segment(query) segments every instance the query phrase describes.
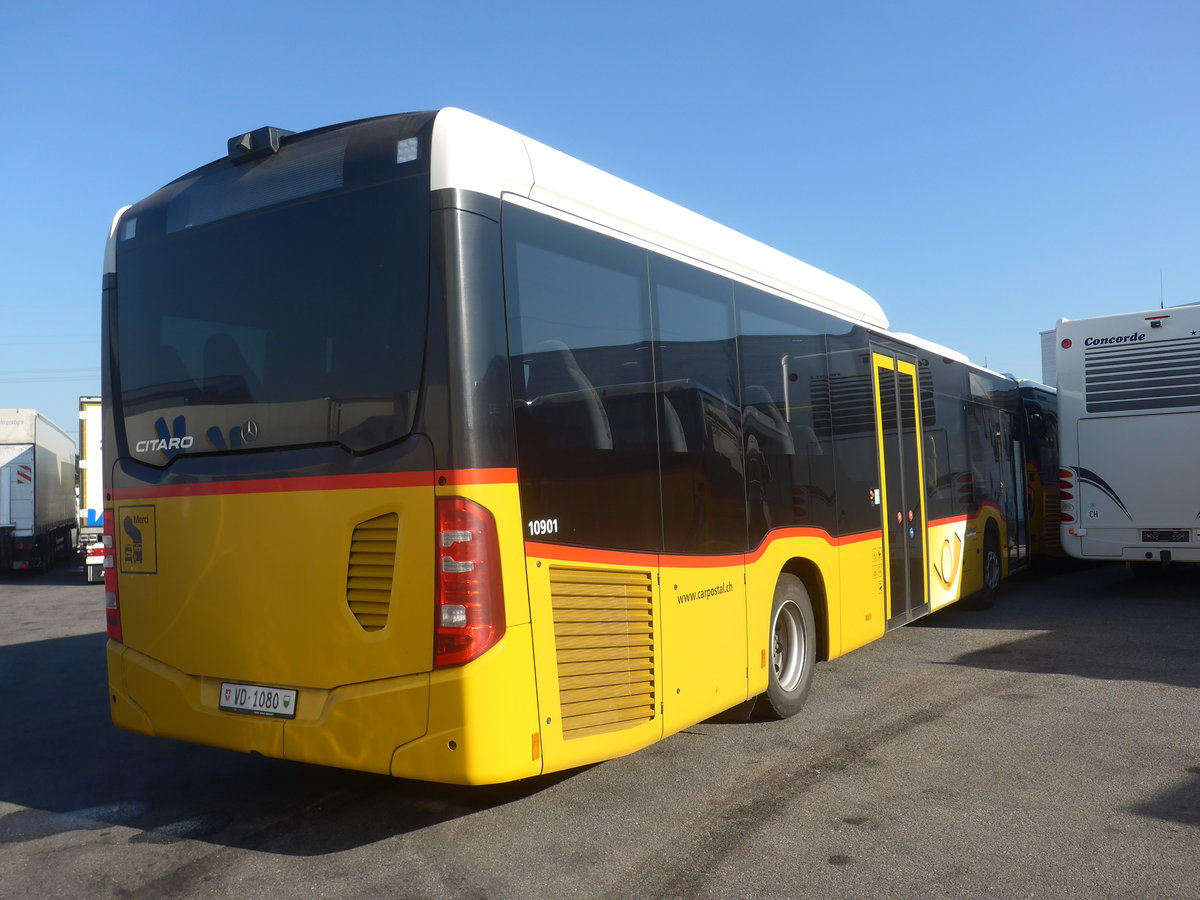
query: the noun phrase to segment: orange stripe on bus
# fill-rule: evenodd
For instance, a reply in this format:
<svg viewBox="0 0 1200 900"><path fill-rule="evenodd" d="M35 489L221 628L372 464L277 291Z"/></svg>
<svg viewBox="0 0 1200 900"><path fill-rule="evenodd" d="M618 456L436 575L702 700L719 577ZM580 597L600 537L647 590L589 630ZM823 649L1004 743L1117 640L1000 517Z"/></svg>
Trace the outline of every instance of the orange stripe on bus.
<svg viewBox="0 0 1200 900"><path fill-rule="evenodd" d="M652 566L690 568L713 568L754 564L764 556L772 544L778 541L805 538L819 540L831 546L845 546L857 543L881 539L882 531L875 531L835 537L820 529L809 527L780 528L771 532L758 547L749 553L740 553L718 556L672 554L636 551L606 550L526 541L525 546L526 556L548 558L562 561L606 565L620 565L641 567Z"/></svg>
<svg viewBox="0 0 1200 900"><path fill-rule="evenodd" d="M968 522L969 517L965 514L962 514L949 517L936 519L928 521L927 525L929 528Z"/></svg>

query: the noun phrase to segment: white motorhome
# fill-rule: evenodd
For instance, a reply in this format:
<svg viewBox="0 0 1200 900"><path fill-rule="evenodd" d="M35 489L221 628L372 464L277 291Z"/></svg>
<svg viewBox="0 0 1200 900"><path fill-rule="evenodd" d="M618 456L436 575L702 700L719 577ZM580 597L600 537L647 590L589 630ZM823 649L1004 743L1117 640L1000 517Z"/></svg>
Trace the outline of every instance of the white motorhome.
<svg viewBox="0 0 1200 900"><path fill-rule="evenodd" d="M1196 477L1196 446L1200 431L1200 303L1186 306L1058 322L1055 333L1061 460L1061 537L1064 550L1073 557L1091 560L1125 560L1140 572L1169 563L1200 561L1200 484Z"/></svg>

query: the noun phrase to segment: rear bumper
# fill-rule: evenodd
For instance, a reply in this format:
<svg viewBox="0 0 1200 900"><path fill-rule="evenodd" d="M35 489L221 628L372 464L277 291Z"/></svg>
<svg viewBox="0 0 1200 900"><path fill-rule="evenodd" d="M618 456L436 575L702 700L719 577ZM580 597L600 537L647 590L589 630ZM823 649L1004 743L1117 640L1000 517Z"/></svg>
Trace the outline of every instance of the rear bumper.
<svg viewBox="0 0 1200 900"><path fill-rule="evenodd" d="M1186 534L1189 539L1185 541L1174 540L1142 541L1142 530L1131 528L1105 528L1092 526L1082 529L1084 533L1071 534L1065 527L1062 536L1063 547L1069 555L1086 560L1162 561L1167 560L1178 562L1200 562L1200 531L1189 527L1177 528L1146 529L1153 532Z"/></svg>
<svg viewBox="0 0 1200 900"><path fill-rule="evenodd" d="M531 631L528 625L509 628L502 642L473 663L462 667L339 687L331 690L299 688L295 720L227 712L219 709L220 678L190 676L115 641L107 642L110 704L113 723L130 731L291 760L416 779L463 784L498 783L540 774L543 766L535 685L533 680Z"/></svg>
<svg viewBox="0 0 1200 900"><path fill-rule="evenodd" d="M398 746L424 736L428 722L429 674L421 674L340 687L332 690L300 689L295 719L289 720L227 712L218 708L221 679L190 676L110 639L107 646L110 703L114 724L126 730L291 760L386 774L390 773L392 756Z"/></svg>

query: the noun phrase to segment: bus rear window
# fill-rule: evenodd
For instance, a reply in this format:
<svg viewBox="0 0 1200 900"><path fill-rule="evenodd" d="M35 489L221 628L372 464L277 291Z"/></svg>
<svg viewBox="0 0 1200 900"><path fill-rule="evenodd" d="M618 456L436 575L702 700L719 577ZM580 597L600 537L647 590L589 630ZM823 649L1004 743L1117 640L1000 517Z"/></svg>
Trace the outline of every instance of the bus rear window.
<svg viewBox="0 0 1200 900"><path fill-rule="evenodd" d="M423 364L428 298L428 182L424 177L411 178L310 197L177 230L163 216L137 209L138 239L119 249L115 347L129 450L144 461L160 464L177 452L204 452L336 442L359 452L399 439L411 431ZM163 224L158 234L146 232L157 217Z"/></svg>

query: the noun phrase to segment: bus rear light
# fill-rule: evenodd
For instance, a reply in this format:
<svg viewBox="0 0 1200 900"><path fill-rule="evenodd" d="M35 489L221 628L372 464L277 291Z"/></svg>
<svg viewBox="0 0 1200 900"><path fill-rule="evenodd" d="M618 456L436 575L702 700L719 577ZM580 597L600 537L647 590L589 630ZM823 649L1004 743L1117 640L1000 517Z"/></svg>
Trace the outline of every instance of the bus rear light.
<svg viewBox="0 0 1200 900"><path fill-rule="evenodd" d="M1071 470L1067 468L1060 468L1058 472L1059 478L1060 499L1073 500L1076 487L1075 480L1075 473Z"/></svg>
<svg viewBox="0 0 1200 900"><path fill-rule="evenodd" d="M1075 521L1075 517L1069 513L1064 512L1060 513L1061 521L1069 523Z"/></svg>
<svg viewBox="0 0 1200 900"><path fill-rule="evenodd" d="M465 628L468 624L467 609L465 605L450 604L440 605L440 628L457 629Z"/></svg>
<svg viewBox="0 0 1200 900"><path fill-rule="evenodd" d="M437 500L437 552L434 668L461 665L476 658L499 641L505 630L504 603L497 532L494 518L486 509L465 498L445 497Z"/></svg>
<svg viewBox="0 0 1200 900"><path fill-rule="evenodd" d="M448 548L457 543L463 543L471 541L474 537L474 533L469 531L442 531L440 537L440 543L443 548Z"/></svg>
<svg viewBox="0 0 1200 900"><path fill-rule="evenodd" d="M105 589L105 610L107 635L111 639L119 642L123 641L123 633L120 610L118 580L114 560L114 535L113 516L105 516L103 527L103 573Z"/></svg>

